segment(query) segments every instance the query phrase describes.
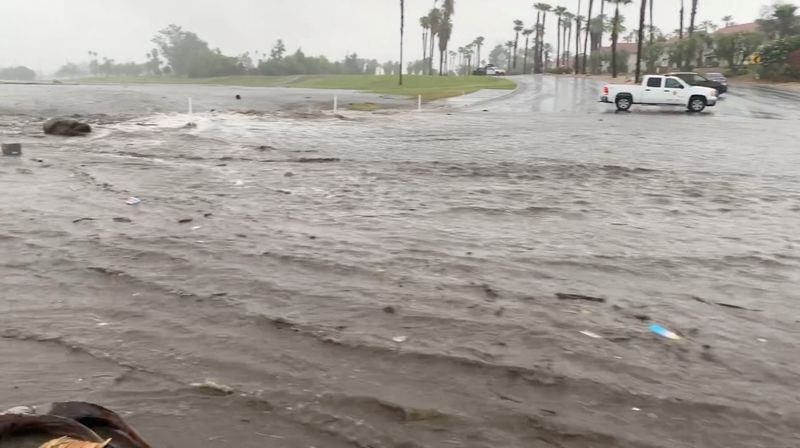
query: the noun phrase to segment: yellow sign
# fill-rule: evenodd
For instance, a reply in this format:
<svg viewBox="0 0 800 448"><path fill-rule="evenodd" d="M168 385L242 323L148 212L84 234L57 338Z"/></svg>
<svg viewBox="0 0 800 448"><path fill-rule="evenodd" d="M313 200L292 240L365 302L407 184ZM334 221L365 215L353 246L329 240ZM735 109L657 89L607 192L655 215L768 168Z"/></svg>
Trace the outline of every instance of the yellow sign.
<svg viewBox="0 0 800 448"><path fill-rule="evenodd" d="M751 59L752 63L758 65L762 64L762 55L759 53L757 53L753 55L752 54Z"/></svg>

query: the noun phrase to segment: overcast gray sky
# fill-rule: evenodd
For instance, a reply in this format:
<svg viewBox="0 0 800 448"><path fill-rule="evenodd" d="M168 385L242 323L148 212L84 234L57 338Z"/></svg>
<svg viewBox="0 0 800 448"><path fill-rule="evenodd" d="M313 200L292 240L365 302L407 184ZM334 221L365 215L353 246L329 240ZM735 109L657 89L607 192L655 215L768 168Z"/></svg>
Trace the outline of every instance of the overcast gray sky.
<svg viewBox="0 0 800 448"><path fill-rule="evenodd" d="M149 41L157 31L171 22L196 32L212 46L232 55L254 50L268 51L275 39L282 38L292 52L300 45L307 54L323 54L338 60L348 51L383 61L398 58L399 0L1 0L0 5L0 66L26 65L38 71L52 71L67 61L79 62L87 59L86 52L92 50L121 62L131 60L143 61L145 52L154 47ZM485 36L489 47L513 38L512 21L520 18L528 26L536 19L531 0L456 0L456 13L452 49L464 45L480 34ZM724 15L733 15L737 23L749 22L757 17L762 6L772 4L773 0L700 0L698 22L709 19L719 23ZM433 6L433 0L406 0L407 18L406 46L409 59L421 58L422 48L418 18ZM680 0L655 0L656 25L665 30L678 28L678 11ZM638 0L624 9L628 24L636 23ZM574 12L579 0L552 0L550 4L564 6ZM584 11L589 0L582 0ZM554 41L555 31L549 32Z"/></svg>

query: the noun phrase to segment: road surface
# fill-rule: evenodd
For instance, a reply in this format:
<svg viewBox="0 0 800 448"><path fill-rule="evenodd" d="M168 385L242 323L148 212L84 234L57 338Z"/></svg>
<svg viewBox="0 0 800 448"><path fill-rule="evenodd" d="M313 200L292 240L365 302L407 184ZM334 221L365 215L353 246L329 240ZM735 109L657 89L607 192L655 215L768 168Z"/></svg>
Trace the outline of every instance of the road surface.
<svg viewBox="0 0 800 448"><path fill-rule="evenodd" d="M299 94L218 87L77 88L0 87L0 134L25 145L22 158L0 157L0 408L60 400L89 399L121 411L154 446L185 448L213 445L260 448L419 447L512 448L767 448L800 446L800 360L797 349L800 309L800 156L794 104L778 95L735 90L723 104L702 114L642 109L620 115L597 103L595 82L531 76L515 94L471 107L343 116L273 111L279 103L294 104ZM85 138L44 137L40 130L43 117L74 112L93 122L96 132ZM678 341L650 333L654 322L681 335ZM196 114L177 113L189 94L196 99ZM143 201L134 207L125 203L132 195ZM245 107L231 96L244 91Z"/></svg>

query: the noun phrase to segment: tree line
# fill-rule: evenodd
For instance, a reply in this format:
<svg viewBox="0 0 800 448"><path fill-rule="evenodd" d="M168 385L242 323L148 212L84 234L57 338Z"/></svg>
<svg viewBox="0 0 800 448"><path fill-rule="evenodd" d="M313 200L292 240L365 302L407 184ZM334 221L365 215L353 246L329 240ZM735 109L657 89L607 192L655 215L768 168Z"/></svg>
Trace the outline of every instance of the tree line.
<svg viewBox="0 0 800 448"><path fill-rule="evenodd" d="M87 75L98 76L140 76L144 75L157 76L168 75L191 78L200 78L239 75L293 75L316 74L395 74L400 72L400 64L393 61L380 62L376 60L360 58L356 53L348 54L342 60L332 61L324 56L308 56L299 48L293 53L288 53L285 43L281 40L277 41L269 52L247 52L237 56L227 56L218 48L213 49L195 33L176 25L170 25L158 33L152 40L156 46L145 55L146 61L118 63L113 59L99 56L95 51L88 51L89 62L84 64L67 63L58 70L55 76L71 78Z"/></svg>

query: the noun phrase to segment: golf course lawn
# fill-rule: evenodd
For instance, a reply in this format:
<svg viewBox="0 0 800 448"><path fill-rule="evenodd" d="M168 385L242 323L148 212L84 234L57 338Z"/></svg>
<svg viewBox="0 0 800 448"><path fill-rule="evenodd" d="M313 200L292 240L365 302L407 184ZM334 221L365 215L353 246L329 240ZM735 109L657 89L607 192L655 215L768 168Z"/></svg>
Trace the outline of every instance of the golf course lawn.
<svg viewBox="0 0 800 448"><path fill-rule="evenodd" d="M448 77L411 75L405 76L403 86L398 85L398 76L360 75L304 75L300 76L235 76L212 78L184 78L164 76L154 77L124 77L88 78L77 80L77 82L91 84L196 84L259 87L313 88L354 90L382 94L415 97L421 95L424 102L471 93L483 89L499 89L512 90L516 88L516 83L508 79L483 76L470 76L466 77L452 76Z"/></svg>

